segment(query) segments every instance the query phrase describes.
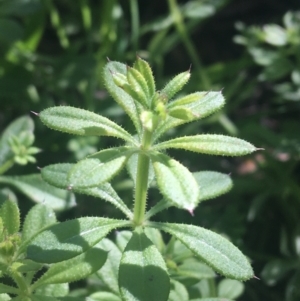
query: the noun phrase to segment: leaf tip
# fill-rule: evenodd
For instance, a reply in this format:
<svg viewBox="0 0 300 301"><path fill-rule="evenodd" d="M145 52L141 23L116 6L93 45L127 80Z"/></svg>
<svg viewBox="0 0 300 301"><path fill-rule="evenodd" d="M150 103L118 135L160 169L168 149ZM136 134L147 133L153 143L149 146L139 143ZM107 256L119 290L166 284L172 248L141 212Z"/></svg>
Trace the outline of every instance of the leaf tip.
<svg viewBox="0 0 300 301"><path fill-rule="evenodd" d="M29 111L36 116L39 116L39 113L33 111Z"/></svg>
<svg viewBox="0 0 300 301"><path fill-rule="evenodd" d="M258 280L262 280L260 278L254 275L253 274L253 278L257 279Z"/></svg>
<svg viewBox="0 0 300 301"><path fill-rule="evenodd" d="M109 62L112 61L108 58L110 57L106 57L107 61Z"/></svg>

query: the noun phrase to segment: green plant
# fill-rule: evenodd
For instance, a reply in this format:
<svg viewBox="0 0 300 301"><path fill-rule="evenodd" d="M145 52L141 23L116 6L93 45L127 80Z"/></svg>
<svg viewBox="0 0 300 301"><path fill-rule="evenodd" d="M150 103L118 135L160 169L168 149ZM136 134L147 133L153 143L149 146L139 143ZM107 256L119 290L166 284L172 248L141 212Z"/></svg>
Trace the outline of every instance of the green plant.
<svg viewBox="0 0 300 301"><path fill-rule="evenodd" d="M41 151L36 147L32 146L35 138L33 133L34 129L34 124L32 120L29 116L24 116L15 120L6 127L1 136L0 141L0 182L1 186L6 185L11 186L26 195L30 199L36 202L44 202L48 206L55 210L60 210L74 206L75 200L73 195L63 190L52 187L43 181L39 173L23 175L7 175L6 173L15 165L25 166L29 163L36 163L35 155ZM17 200L17 198L12 191L6 187L0 188L0 203L9 198Z"/></svg>
<svg viewBox="0 0 300 301"><path fill-rule="evenodd" d="M117 62L109 62L105 67L104 80L109 93L124 110L132 121L136 131L134 136L109 119L86 110L65 106L49 108L37 114L45 125L53 129L72 134L88 136L110 136L124 140L125 144L102 150L74 164L65 163L52 165L42 168L41 173L44 180L53 186L101 198L111 203L123 212L128 219L121 220L98 217L85 217L49 225L21 242L12 256L13 260L24 259L52 266L43 275L32 283L32 277L17 279L19 298L26 300L40 300L46 296L34 295L34 291L41 286L52 283L62 283L74 281L98 270L105 261L95 257L103 258L107 255L99 250L99 246L107 234L114 229L128 227L132 229L132 234L122 253L118 274L118 282L121 298L125 300L168 300L170 292L170 280L165 261L151 234L151 228L171 234L170 249L175 241L179 241L198 259L226 277L241 280L246 280L254 277L252 269L246 257L232 244L220 235L197 226L162 222L156 222L149 220L157 213L171 206L186 210L192 214L199 202L215 197L229 190L231 186L230 176L215 172L203 171L192 173L180 163L166 154L166 149L182 149L205 154L235 156L245 155L257 150L253 145L241 139L219 135L200 135L180 137L160 142L162 136L169 130L177 126L206 117L224 106L224 99L221 92L197 92L184 96L173 98L190 79L190 70L176 76L160 91L156 91L155 82L150 67L146 61L138 57L132 68ZM132 212L119 197L109 182L115 176L126 166L134 184L134 203ZM147 191L151 182L157 187L164 198L146 212ZM73 268L74 265L88 267L83 274L81 268ZM9 288L3 287L2 293L10 293ZM18 227L14 226L14 234Z"/></svg>

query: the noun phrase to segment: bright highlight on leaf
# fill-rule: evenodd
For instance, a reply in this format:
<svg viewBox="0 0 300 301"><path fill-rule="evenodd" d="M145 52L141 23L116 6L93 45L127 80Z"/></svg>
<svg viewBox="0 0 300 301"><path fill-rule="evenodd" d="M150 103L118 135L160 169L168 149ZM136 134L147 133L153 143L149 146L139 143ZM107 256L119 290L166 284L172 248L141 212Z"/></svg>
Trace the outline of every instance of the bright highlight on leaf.
<svg viewBox="0 0 300 301"><path fill-rule="evenodd" d="M187 168L182 165L177 161L163 154L158 153L150 157L154 168L157 184L159 189L165 198L174 205L180 208L185 209L189 211L193 211L197 204L199 199L199 188L197 183L193 175L189 172Z"/></svg>
<svg viewBox="0 0 300 301"><path fill-rule="evenodd" d="M43 123L50 128L71 134L90 136L111 136L122 139L128 142L135 143L134 138L126 131L118 125L110 120L100 115L85 110L72 107L64 106L54 107L43 110L39 115L40 118Z"/></svg>
<svg viewBox="0 0 300 301"><path fill-rule="evenodd" d="M174 148L183 149L191 151L200 153L213 155L232 156L239 156L249 154L257 150L258 149L248 142L238 138L220 135L211 135L203 135L189 136L172 139L168 141L157 144L154 148L156 150L161 150L169 148Z"/></svg>

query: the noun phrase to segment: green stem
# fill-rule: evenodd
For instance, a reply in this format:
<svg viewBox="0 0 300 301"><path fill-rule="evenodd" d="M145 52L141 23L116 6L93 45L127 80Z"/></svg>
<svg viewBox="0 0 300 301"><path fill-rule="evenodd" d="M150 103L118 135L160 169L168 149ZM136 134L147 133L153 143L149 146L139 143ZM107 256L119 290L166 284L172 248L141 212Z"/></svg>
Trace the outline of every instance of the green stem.
<svg viewBox="0 0 300 301"><path fill-rule="evenodd" d="M138 45L139 29L139 15L138 4L137 0L130 0L131 21L131 30L132 34L131 38L134 49L133 48L134 52L137 52L139 47Z"/></svg>
<svg viewBox="0 0 300 301"><path fill-rule="evenodd" d="M190 56L192 60L196 67L198 75L202 83L203 87L205 90L209 90L211 85L209 78L205 72L198 54L189 36L185 25L179 8L176 0L168 0L169 6L175 25L176 28L180 37Z"/></svg>
<svg viewBox="0 0 300 301"><path fill-rule="evenodd" d="M141 147L141 151L138 156L138 162L136 180L135 198L134 211L134 216L133 220L135 225L139 225L143 224L145 215L148 184L148 179L150 159L143 151L148 149L151 143L152 133L145 128L143 135L142 143Z"/></svg>

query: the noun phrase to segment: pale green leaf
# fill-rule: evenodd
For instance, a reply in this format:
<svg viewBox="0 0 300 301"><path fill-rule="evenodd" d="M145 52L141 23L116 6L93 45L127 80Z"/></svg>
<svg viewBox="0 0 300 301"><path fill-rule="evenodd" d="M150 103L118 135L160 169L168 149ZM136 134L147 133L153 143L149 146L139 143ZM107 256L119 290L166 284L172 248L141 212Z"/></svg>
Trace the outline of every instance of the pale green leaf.
<svg viewBox="0 0 300 301"><path fill-rule="evenodd" d="M165 231L174 236L179 240L197 256L204 262L218 272L226 277L241 280L246 280L254 276L252 268L248 260L241 252L241 251L225 238L209 230L197 226L180 224L162 223L156 223L152 222L148 225L158 228L157 229Z"/></svg>
<svg viewBox="0 0 300 301"><path fill-rule="evenodd" d="M203 171L199 172L192 173L200 187L201 194L200 192L200 201L202 201L217 197L227 192L232 188L233 184L230 176L228 175L217 172L211 171Z"/></svg>
<svg viewBox="0 0 300 301"><path fill-rule="evenodd" d="M87 298L87 301L122 301L121 298L116 295L109 292L98 292L94 293Z"/></svg>
<svg viewBox="0 0 300 301"><path fill-rule="evenodd" d="M12 137L19 137L22 133L27 132L28 132L32 133L34 129L34 124L32 120L29 116L24 116L15 120L6 127L2 134L0 141L0 174L8 168L5 167L7 164L12 165L8 163L13 159L15 155L12 150L9 141L10 141Z"/></svg>
<svg viewBox="0 0 300 301"><path fill-rule="evenodd" d="M153 75L152 70L149 64L144 60L139 57L137 57L133 67L141 73L145 79L148 87L150 99L153 96L155 92L155 81Z"/></svg>
<svg viewBox="0 0 300 301"><path fill-rule="evenodd" d="M177 269L174 274L177 280L188 278L199 279L197 280L213 278L216 276L214 272L211 268L204 264L192 258L185 260Z"/></svg>
<svg viewBox="0 0 300 301"><path fill-rule="evenodd" d="M0 176L0 182L11 185L23 193L35 202L43 204L53 209L58 211L67 209L75 206L75 200L74 195L67 191L62 190L54 187L48 184L42 179L40 174L30 174L32 175L18 176Z"/></svg>
<svg viewBox="0 0 300 301"><path fill-rule="evenodd" d="M137 169L138 161L138 155L139 154L135 153L128 159L126 166L129 174L136 186ZM154 173L153 166L151 165L149 166L148 181L148 187L149 187L155 176Z"/></svg>
<svg viewBox="0 0 300 301"><path fill-rule="evenodd" d="M118 276L119 266L122 254L118 247L114 244L111 240L104 238L98 244L99 247L108 252L108 257L105 263L102 268L97 271L97 275L101 280L110 290L111 291L119 295Z"/></svg>
<svg viewBox="0 0 300 301"><path fill-rule="evenodd" d="M56 130L71 134L79 135L92 136L111 136L122 139L128 142L135 144L136 142L134 138L126 131L121 127L112 121L102 116L89 111L77 108L66 106L60 106L56 107L53 107L46 109L39 113L39 116L44 124L50 128Z"/></svg>
<svg viewBox="0 0 300 301"><path fill-rule="evenodd" d="M6 230L8 235L12 235L18 232L20 227L20 212L18 206L15 202L10 200L7 200L1 205L0 210L0 217L2 220L4 229Z"/></svg>
<svg viewBox="0 0 300 301"><path fill-rule="evenodd" d="M132 236L132 231L127 230L124 230L116 232L116 244L121 251L123 252L125 248L128 243L128 242Z"/></svg>
<svg viewBox="0 0 300 301"><path fill-rule="evenodd" d="M107 258L107 252L97 247L93 247L82 254L71 259L57 263L51 265L45 274L36 281L33 285L33 289L45 284L52 284L72 282L85 278L89 275L95 272L102 267L105 262Z"/></svg>
<svg viewBox="0 0 300 301"><path fill-rule="evenodd" d="M130 222L126 221L102 218L98 217L85 217L82 218L71 220L51 226L36 236L28 247L27 250L27 258L31 259L38 262L47 263L55 263L69 259L79 255L95 245L111 231L116 228L130 226Z"/></svg>
<svg viewBox="0 0 300 301"><path fill-rule="evenodd" d="M126 112L133 122L133 123L137 130L138 134L142 133L142 128L141 123L139 119L139 113L140 113L136 104L130 95L127 94L124 90L120 88L114 83L112 73L120 73L126 76L127 72L127 68L125 64L118 62L110 62L105 65L104 71L104 82L107 89L110 94L114 99L123 109Z"/></svg>
<svg viewBox="0 0 300 301"><path fill-rule="evenodd" d="M179 149L183 149L191 151L200 153L213 155L232 156L239 156L249 154L257 150L258 149L248 142L244 140L233 137L226 136L220 135L207 134L205 135L201 135L181 137L173 139L158 144L153 148L156 150L161 150L171 148Z"/></svg>
<svg viewBox="0 0 300 301"><path fill-rule="evenodd" d="M37 288L34 293L36 295L51 297L58 297L58 299L56 300L62 301L62 299L61 298L68 295L69 291L69 287L68 283L56 283L54 284L49 284L43 285ZM71 300L74 301L80 301L78 300Z"/></svg>
<svg viewBox="0 0 300 301"><path fill-rule="evenodd" d="M132 152L131 150L125 147L106 149L90 156L86 159L80 161L72 167L68 175L68 187L73 188L86 188L99 186L101 184L108 181L120 171L124 166L127 160L131 156Z"/></svg>
<svg viewBox="0 0 300 301"><path fill-rule="evenodd" d="M18 288L3 284L4 283L0 283L0 301L1 301L1 294L7 294L5 293L12 294L18 294Z"/></svg>
<svg viewBox="0 0 300 301"><path fill-rule="evenodd" d="M52 209L44 205L40 204L36 205L30 210L26 216L23 226L22 235L22 242L24 242L28 240L39 232L43 228L52 224L56 223L56 218L55 214Z"/></svg>
<svg viewBox="0 0 300 301"><path fill-rule="evenodd" d="M187 290L184 285L177 281L173 280L171 280L171 289L168 301L188 301L189 299L188 291Z"/></svg>
<svg viewBox="0 0 300 301"><path fill-rule="evenodd" d="M219 297L223 297L231 299L235 299L241 296L244 290L244 284L237 280L231 279L223 279L218 285L218 295Z"/></svg>
<svg viewBox="0 0 300 301"><path fill-rule="evenodd" d="M199 298L197 299L193 299L189 301L234 301L230 299L218 298Z"/></svg>
<svg viewBox="0 0 300 301"><path fill-rule="evenodd" d="M186 71L179 74L172 78L161 91L161 94L169 100L177 93L181 90L186 83L187 83L191 76L190 71Z"/></svg>
<svg viewBox="0 0 300 301"><path fill-rule="evenodd" d="M189 99L185 107L192 112L195 116L194 120L202 119L215 112L221 109L225 105L225 100L221 92L199 92L195 93L198 97L198 100L193 99L195 100L189 104ZM155 131L153 135L153 140L155 141L164 133L168 130L182 124L186 123L187 121L168 116L165 121L160 124ZM189 94L185 97L189 98Z"/></svg>
<svg viewBox="0 0 300 301"><path fill-rule="evenodd" d="M182 165L177 161L163 154L158 153L151 156L151 160L154 168L156 179L157 184L159 189L165 198L175 206L186 210L191 211L197 206L199 198L199 188L197 183L195 179L188 169Z"/></svg>
<svg viewBox="0 0 300 301"><path fill-rule="evenodd" d="M133 234L124 251L121 261L119 272L119 284L122 297L124 301L154 301L167 301L170 289L170 281L165 263L160 253L157 249L142 231L142 229L137 229Z"/></svg>
<svg viewBox="0 0 300 301"><path fill-rule="evenodd" d="M132 213L126 205L120 198L116 192L113 188L109 183L101 183L98 187L90 188L84 188L78 189L80 188L73 187L73 192L77 193L89 195L106 200L121 210L126 216L130 218L132 217ZM41 171L42 177L45 181L54 186L66 189L68 185L67 175L74 165L75 164L70 164L64 163L66 164L55 164L44 167Z"/></svg>

